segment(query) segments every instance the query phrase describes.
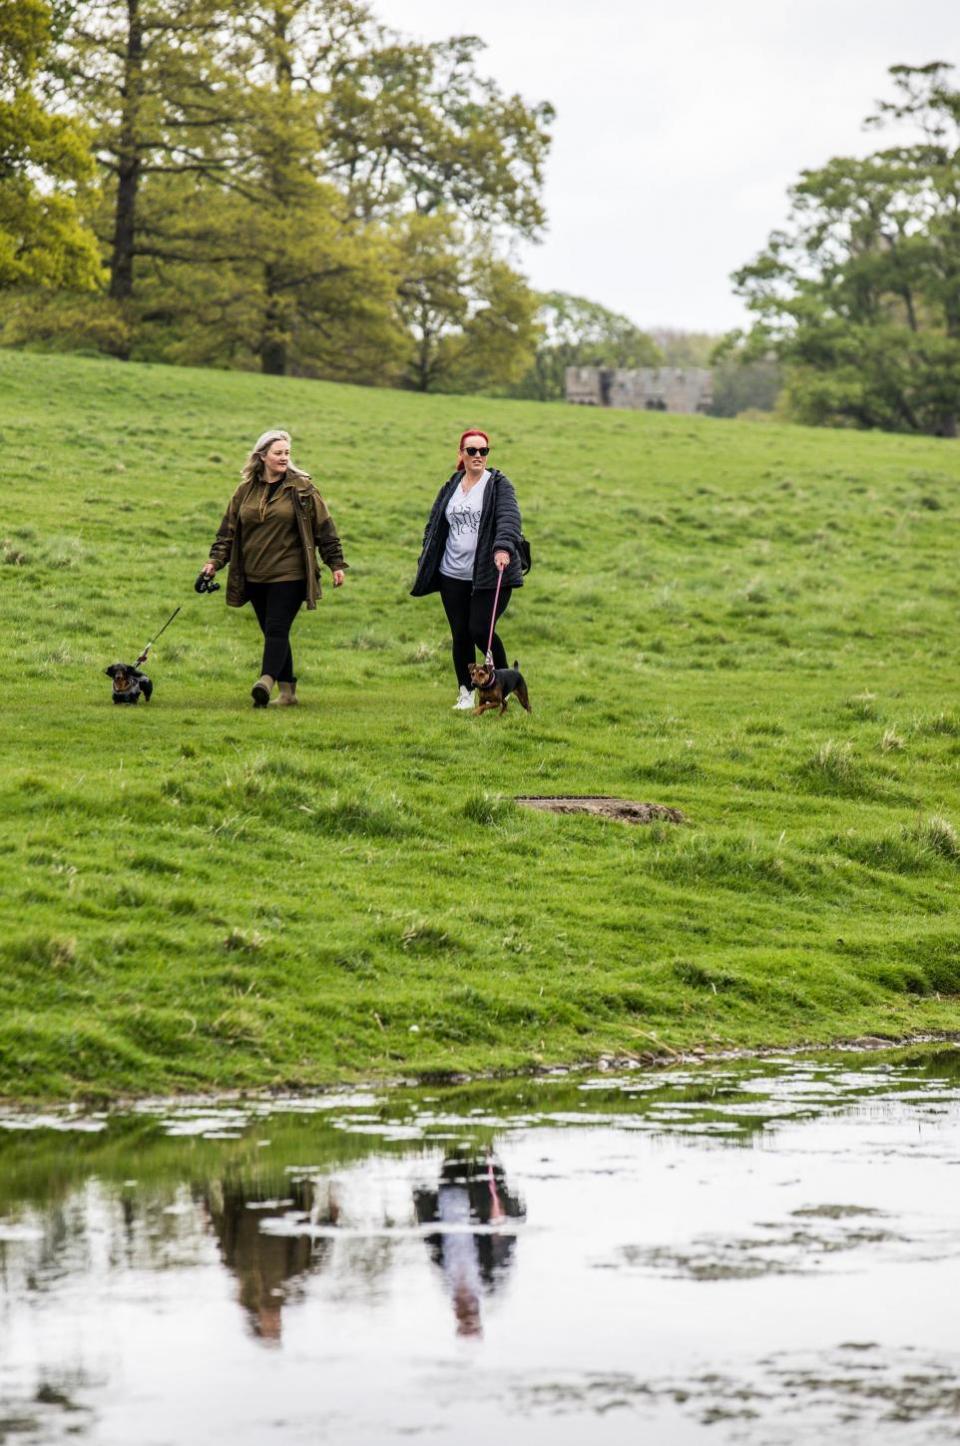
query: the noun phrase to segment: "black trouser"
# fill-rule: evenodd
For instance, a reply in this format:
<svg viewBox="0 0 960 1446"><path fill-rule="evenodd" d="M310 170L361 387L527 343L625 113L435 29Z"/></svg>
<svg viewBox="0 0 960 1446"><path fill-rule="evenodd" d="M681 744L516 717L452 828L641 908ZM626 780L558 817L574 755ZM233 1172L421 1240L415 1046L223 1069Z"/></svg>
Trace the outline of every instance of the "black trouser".
<svg viewBox="0 0 960 1446"><path fill-rule="evenodd" d="M268 675L278 682L296 682L289 636L294 619L306 597L306 580L301 580L266 583L247 582L247 591L264 637L263 659L261 672Z"/></svg>
<svg viewBox="0 0 960 1446"><path fill-rule="evenodd" d="M467 666L476 659L475 648L485 653L489 635L495 589L474 590L471 581L451 578L441 574L439 579L441 597L451 631L453 662L458 681L462 686L473 688ZM507 667L506 653L499 635L494 631L491 647L494 665L499 668ZM512 588L502 585L497 603L497 619L503 614L509 602Z"/></svg>

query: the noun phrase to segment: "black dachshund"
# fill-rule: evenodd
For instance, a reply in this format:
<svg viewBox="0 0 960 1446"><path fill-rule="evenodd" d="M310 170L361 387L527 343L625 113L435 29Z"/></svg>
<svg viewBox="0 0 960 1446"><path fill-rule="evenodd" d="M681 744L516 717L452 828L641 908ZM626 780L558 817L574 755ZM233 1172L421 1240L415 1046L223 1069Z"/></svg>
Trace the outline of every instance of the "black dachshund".
<svg viewBox="0 0 960 1446"><path fill-rule="evenodd" d="M105 669L105 674L113 680L113 690L112 695L114 704L136 704L142 694L145 701L149 703L153 690L153 685L149 677L135 665L115 663Z"/></svg>

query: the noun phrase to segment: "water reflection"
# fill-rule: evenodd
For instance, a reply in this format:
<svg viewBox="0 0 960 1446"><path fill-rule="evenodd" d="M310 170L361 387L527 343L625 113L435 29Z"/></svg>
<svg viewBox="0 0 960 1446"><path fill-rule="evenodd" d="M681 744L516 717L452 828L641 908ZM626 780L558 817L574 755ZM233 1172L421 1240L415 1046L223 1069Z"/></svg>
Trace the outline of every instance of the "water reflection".
<svg viewBox="0 0 960 1446"><path fill-rule="evenodd" d="M203 1206L218 1243L223 1264L239 1281L238 1297L253 1337L265 1343L279 1345L282 1335L282 1309L287 1302L302 1298L307 1276L322 1267L331 1250L331 1239L304 1234L273 1233L264 1229L265 1222L285 1220L291 1210L314 1223L336 1226L340 1212L333 1189L307 1180L282 1181L289 1196L281 1199L265 1197L252 1191L241 1178L225 1178L203 1192Z"/></svg>
<svg viewBox="0 0 960 1446"><path fill-rule="evenodd" d="M494 1290L511 1261L516 1240L515 1234L504 1228L506 1221L524 1219L525 1212L522 1200L508 1189L504 1169L490 1150L481 1155L462 1151L443 1160L437 1189L418 1188L414 1193L416 1217L421 1226L436 1222L447 1228L426 1237L432 1258L442 1271L453 1307L458 1336L482 1336L481 1299L483 1292Z"/></svg>
<svg viewBox="0 0 960 1446"><path fill-rule="evenodd" d="M494 1433L535 1446L669 1441L671 1446L841 1446L933 1443L956 1433L960 1354L953 1343L960 1282L960 1224L953 1203L960 1152L960 1054L942 1052L756 1060L651 1073L630 1071L294 1100L144 1106L130 1115L0 1116L0 1439L47 1446L84 1436L101 1446L229 1439L231 1446L346 1441L353 1446L385 1446L415 1437L479 1446Z"/></svg>

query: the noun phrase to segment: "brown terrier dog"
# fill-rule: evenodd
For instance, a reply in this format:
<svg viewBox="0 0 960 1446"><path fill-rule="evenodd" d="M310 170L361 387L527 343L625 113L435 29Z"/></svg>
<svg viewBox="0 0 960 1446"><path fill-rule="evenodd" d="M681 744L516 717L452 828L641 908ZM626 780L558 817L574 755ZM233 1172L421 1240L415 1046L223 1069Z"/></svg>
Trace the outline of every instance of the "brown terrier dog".
<svg viewBox="0 0 960 1446"><path fill-rule="evenodd" d="M471 663L468 668L471 679L479 694L479 704L473 711L476 716L491 708L499 708L501 715L506 711L508 698L513 692L527 712L531 712L526 684L515 659L512 669L497 669L485 662L481 664Z"/></svg>

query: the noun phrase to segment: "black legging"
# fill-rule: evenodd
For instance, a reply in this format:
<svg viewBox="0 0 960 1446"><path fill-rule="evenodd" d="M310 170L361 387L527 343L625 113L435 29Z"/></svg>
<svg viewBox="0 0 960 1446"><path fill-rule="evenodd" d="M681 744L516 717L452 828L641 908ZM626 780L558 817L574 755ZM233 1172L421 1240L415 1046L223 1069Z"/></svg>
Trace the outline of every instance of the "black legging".
<svg viewBox="0 0 960 1446"><path fill-rule="evenodd" d="M289 637L293 622L306 596L306 581L302 580L267 583L248 582L247 590L264 637L262 672L278 682L296 683Z"/></svg>
<svg viewBox="0 0 960 1446"><path fill-rule="evenodd" d="M472 689L468 665L476 660L476 648L485 653L489 634L495 589L474 590L471 581L451 578L441 574L439 579L441 597L451 631L453 662L459 684ZM499 636L494 631L491 648L495 668L507 667L506 652ZM512 589L508 586L501 586L497 607L497 619L503 614L509 602Z"/></svg>

